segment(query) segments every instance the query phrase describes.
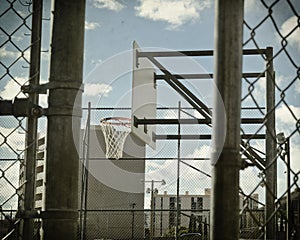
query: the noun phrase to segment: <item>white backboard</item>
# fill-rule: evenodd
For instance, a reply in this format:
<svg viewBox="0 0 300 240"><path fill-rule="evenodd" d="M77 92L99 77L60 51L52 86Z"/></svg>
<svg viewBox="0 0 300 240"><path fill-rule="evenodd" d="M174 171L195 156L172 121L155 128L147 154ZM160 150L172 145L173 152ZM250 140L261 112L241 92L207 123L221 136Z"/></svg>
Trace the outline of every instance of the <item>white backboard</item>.
<svg viewBox="0 0 300 240"><path fill-rule="evenodd" d="M141 51L140 48L136 42L133 42L133 62L132 85L132 123L131 127L132 129L132 133L142 140L152 148L155 149L155 139L153 139L153 135L156 129L155 125L138 125L138 127L134 127L134 117L141 119L151 119L156 118L157 96L154 75L155 77L155 70L153 65L149 59L145 58L137 58L137 51Z"/></svg>

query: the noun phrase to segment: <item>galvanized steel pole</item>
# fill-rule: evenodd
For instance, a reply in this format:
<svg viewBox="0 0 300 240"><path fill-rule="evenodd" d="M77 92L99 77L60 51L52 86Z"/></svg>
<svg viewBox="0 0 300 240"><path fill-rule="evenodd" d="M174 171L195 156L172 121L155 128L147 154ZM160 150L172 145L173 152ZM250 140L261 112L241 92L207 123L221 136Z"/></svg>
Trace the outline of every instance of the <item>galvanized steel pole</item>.
<svg viewBox="0 0 300 240"><path fill-rule="evenodd" d="M37 116L31 115L27 119L26 147L25 158L25 182L26 180L24 195L24 210L29 212L35 210L35 192L36 158L37 138L37 134L38 120ZM32 32L31 39L30 58L30 62L29 85L38 85L40 80L40 65L41 43L42 14L42 0L34 0L32 7ZM34 220L31 218L24 219L23 232L23 240L30 240L34 238ZM31 103L37 105L39 97L38 98L38 93L32 92L34 93L30 93L28 98Z"/></svg>
<svg viewBox="0 0 300 240"><path fill-rule="evenodd" d="M154 230L155 232L154 221L155 216L154 207L154 180L151 180L151 214L150 229L150 240L152 240L154 237Z"/></svg>
<svg viewBox="0 0 300 240"><path fill-rule="evenodd" d="M78 229L78 188L79 166L79 155L75 146L79 143L81 112L81 91L80 89L82 82L84 35L85 7L85 0L68 1L62 0L55 0L54 6L51 51L50 81L53 85L49 92L49 96L48 100L49 106L47 113L48 120L47 141L46 178L45 207L45 211L43 217L44 240L62 239L67 240L72 240L77 239ZM77 128L77 132L72 131Z"/></svg>
<svg viewBox="0 0 300 240"><path fill-rule="evenodd" d="M226 118L222 107L222 103L215 98L213 113L213 136L214 152L212 156L213 171L211 221L210 235L212 240L230 240L239 239L239 174L241 162L240 157L240 126L241 104L242 55L243 23L243 1L229 0L216 0L215 6L215 82L224 103L226 114ZM225 135L225 142L223 148L222 147L224 137ZM221 153L218 159L218 152L222 152Z"/></svg>
<svg viewBox="0 0 300 240"><path fill-rule="evenodd" d="M176 228L175 235L176 239L180 239L179 233L180 225L181 225L180 222L181 213L180 208L180 171L181 153L181 142L180 138L178 138L177 147L177 170L177 177L176 196ZM178 136L182 135L181 134L181 126L180 122L181 118L181 103L179 100L178 105Z"/></svg>
<svg viewBox="0 0 300 240"><path fill-rule="evenodd" d="M275 201L277 197L277 170L276 147L275 120L275 86L274 79L273 56L273 48L267 46L266 53L266 92L266 114L267 118L266 127L266 168L265 172L266 182L266 192L265 221L266 219L265 239L276 239L276 214L274 214L276 206L275 205Z"/></svg>
<svg viewBox="0 0 300 240"><path fill-rule="evenodd" d="M290 161L290 138L288 137L286 138L285 149L286 155L287 173L287 199L286 204L287 220L286 235L286 239L289 239L291 235L293 227L294 222L293 217L292 209L291 194L291 171L290 166L291 168Z"/></svg>

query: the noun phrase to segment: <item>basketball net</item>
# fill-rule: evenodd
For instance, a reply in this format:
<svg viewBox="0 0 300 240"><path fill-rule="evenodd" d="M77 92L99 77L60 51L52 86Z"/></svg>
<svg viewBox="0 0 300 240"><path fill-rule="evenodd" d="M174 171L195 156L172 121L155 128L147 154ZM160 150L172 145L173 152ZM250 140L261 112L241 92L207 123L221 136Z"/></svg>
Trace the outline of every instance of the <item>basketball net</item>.
<svg viewBox="0 0 300 240"><path fill-rule="evenodd" d="M124 118L108 118L101 120L100 125L105 139L106 147L106 158L109 159L117 159L122 158L124 145L126 138L130 132L131 131L130 124L130 119Z"/></svg>

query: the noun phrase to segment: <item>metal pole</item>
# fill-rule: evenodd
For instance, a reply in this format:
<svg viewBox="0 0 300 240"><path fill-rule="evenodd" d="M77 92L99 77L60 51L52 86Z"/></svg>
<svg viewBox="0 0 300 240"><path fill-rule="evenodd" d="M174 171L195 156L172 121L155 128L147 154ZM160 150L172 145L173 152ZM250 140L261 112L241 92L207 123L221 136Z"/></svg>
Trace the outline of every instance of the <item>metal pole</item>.
<svg viewBox="0 0 300 240"><path fill-rule="evenodd" d="M277 214L273 215L276 207L275 202L277 194L277 172L276 149L276 145L275 122L275 86L274 81L273 56L273 48L269 47L266 50L266 58L267 63L266 70L266 113L267 117L266 128L266 168L265 172L266 182L266 191L265 195L266 201L265 212L266 230L265 239L276 239L276 215Z"/></svg>
<svg viewBox="0 0 300 240"><path fill-rule="evenodd" d="M55 0L51 50L50 81L54 86L49 91L49 107L47 113L48 120L47 141L45 209L43 222L44 236L44 240L62 239L67 240L72 240L77 239L78 211L78 188L79 166L79 158L76 145L79 145L79 141L81 114L81 92L80 88L82 83L83 57L84 30L85 10L85 0L70 1L60 0Z"/></svg>
<svg viewBox="0 0 300 240"><path fill-rule="evenodd" d="M215 81L225 106L227 120L220 102L215 98L212 118L213 128L213 140L214 152L212 156L213 171L211 220L210 235L212 240L228 240L239 239L239 172L241 164L240 155L240 126L241 102L242 55L243 19L243 1L227 0L217 0L215 3L215 53ZM221 153L218 159L218 152L222 152ZM225 137L224 147L222 144Z"/></svg>
<svg viewBox="0 0 300 240"><path fill-rule="evenodd" d="M132 203L131 207L132 205L132 228L131 239L134 239L134 231L135 217L135 210L134 209L136 204L134 203Z"/></svg>
<svg viewBox="0 0 300 240"><path fill-rule="evenodd" d="M36 116L32 115L27 118L26 150L25 155L25 177L26 185L25 183L24 202L24 211L33 211L35 208L35 191L36 159L37 137L37 132L38 120ZM40 64L41 42L42 14L42 0L34 0L32 7L33 7L32 24L31 46L30 55L30 66L29 85L38 85L40 78ZM34 238L34 219L28 218L24 219L23 232L23 240L30 240ZM30 93L28 99L33 104L38 104L39 98L37 93Z"/></svg>
<svg viewBox="0 0 300 240"><path fill-rule="evenodd" d="M286 205L287 219L286 238L286 239L290 239L291 232L292 228L290 227L294 224L293 223L291 204L291 191L290 172L290 138L288 137L287 136L285 146L287 165L287 198Z"/></svg>
<svg viewBox="0 0 300 240"><path fill-rule="evenodd" d="M87 211L87 206L88 206L87 202L88 194L88 188L89 172L89 168L90 150L90 132L91 114L91 102L89 102L88 105L88 110L87 129L87 137L86 160L86 164L84 169L85 173L85 179L84 204L84 210L83 229L83 239L85 240L87 239L86 232Z"/></svg>
<svg viewBox="0 0 300 240"><path fill-rule="evenodd" d="M177 214L176 215L176 229L175 233L176 239L179 239L180 235L179 237L180 216L179 201L179 197L180 179L180 162L181 154L180 150L181 144L180 138L178 138L177 151L178 155L177 166L177 187L176 200L177 198L176 205L177 203L176 210ZM180 136L181 132L180 126L181 110L181 103L179 100L178 105L178 121L179 119L178 126L178 136Z"/></svg>
<svg viewBox="0 0 300 240"><path fill-rule="evenodd" d="M152 240L154 235L154 191L153 193L154 189L154 180L151 180L151 215L150 230L150 240Z"/></svg>

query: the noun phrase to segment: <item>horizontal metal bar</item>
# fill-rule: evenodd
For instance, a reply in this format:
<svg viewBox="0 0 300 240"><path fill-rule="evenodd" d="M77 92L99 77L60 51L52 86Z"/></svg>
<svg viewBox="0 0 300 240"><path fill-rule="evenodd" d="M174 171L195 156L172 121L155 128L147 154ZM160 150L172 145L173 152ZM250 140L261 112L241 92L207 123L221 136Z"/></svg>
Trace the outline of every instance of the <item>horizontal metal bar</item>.
<svg viewBox="0 0 300 240"><path fill-rule="evenodd" d="M206 124L206 125L211 123L211 120L205 119L160 119L139 119L135 117L134 120L134 126L137 127L138 127L138 125L163 125L169 125L188 124ZM241 121L242 124L259 124L264 123L264 118L242 118Z"/></svg>
<svg viewBox="0 0 300 240"><path fill-rule="evenodd" d="M91 110L131 110L131 107L92 107ZM155 109L160 110L178 110L178 107L158 107ZM245 110L252 110L265 109L265 107L243 107L240 109ZM191 107L183 107L180 109L185 110L192 110L195 108ZM84 107L83 106L82 110L87 110L90 108Z"/></svg>
<svg viewBox="0 0 300 240"><path fill-rule="evenodd" d="M136 208L134 209L89 209L83 210L85 209L79 210L77 211L81 212L80 211L84 212L85 211L89 213L96 212L152 212L150 211L157 212L174 212L178 210L174 208L175 209L140 209ZM181 209L181 211L188 212L199 213L204 212L208 212L211 210L209 209L203 209L199 210L188 208L190 209ZM198 195L190 194L186 196L196 196ZM176 194L171 194L167 196L176 196ZM164 195L162 194L164 193L160 194L158 195ZM257 211L256 209L255 211Z"/></svg>
<svg viewBox="0 0 300 240"><path fill-rule="evenodd" d="M159 135L155 134L154 138L157 140L176 140L180 139L185 140L198 140L196 139L203 140L209 140L211 139L211 135L210 134L196 135L193 134L189 135L167 135L169 134L163 135Z"/></svg>
<svg viewBox="0 0 300 240"><path fill-rule="evenodd" d="M193 57L200 56L213 56L213 50L205 50L201 51L195 50L197 51L161 51L157 52L153 51L145 51L137 52L137 57L178 57L195 56Z"/></svg>
<svg viewBox="0 0 300 240"><path fill-rule="evenodd" d="M192 51L158 51L160 52L152 51L140 51L142 52L137 51L137 57L183 57L189 56L194 57L209 56L213 56L213 50L196 50ZM266 53L266 49L244 49L243 51L243 55L255 55L264 54Z"/></svg>
<svg viewBox="0 0 300 240"><path fill-rule="evenodd" d="M150 161L178 161L178 158L176 157L165 158L161 157L157 158L151 158L143 157L145 158L139 157L130 158L128 157L122 157L124 158L120 158L116 161L139 161L143 160ZM210 158L192 157L183 157L185 158L180 158L181 162L184 161L190 160L195 161L205 161L210 160ZM106 157L91 157L87 159L85 158L80 158L80 160L85 161L83 160L96 161L108 160ZM242 160L246 160L249 158L242 158Z"/></svg>
<svg viewBox="0 0 300 240"><path fill-rule="evenodd" d="M132 158L128 157L123 157L125 158L120 158L116 161L122 161L120 160L129 161L143 160L152 161L157 161L161 160L166 161L176 161L179 159L176 157L168 157L170 158L164 157L149 158L147 157L136 157ZM202 160L200 161L206 160L210 160L210 158L191 157L186 157L184 158L179 158L182 160ZM88 158L89 161L94 161L105 160L109 160L105 157L94 157L92 158ZM79 158L82 160L88 160L85 158Z"/></svg>
<svg viewBox="0 0 300 240"><path fill-rule="evenodd" d="M213 74L211 73L204 73L202 74L173 74L172 76L176 77L178 79L209 79L213 78ZM242 76L244 78L256 78L264 76L265 75L264 71L263 73L259 72L255 72L251 73L243 73ZM156 74L155 77L156 80L164 80L169 77L168 76L163 74Z"/></svg>
<svg viewBox="0 0 300 240"><path fill-rule="evenodd" d="M210 134L194 135L196 134L186 135L167 135L169 134L163 135L156 135L155 133L154 138L157 140L176 140L180 139L185 140L198 140L196 139L203 140L209 140L211 139L211 135ZM241 135L242 140L243 139L265 139L265 134L245 134Z"/></svg>

